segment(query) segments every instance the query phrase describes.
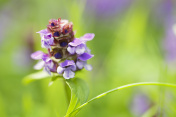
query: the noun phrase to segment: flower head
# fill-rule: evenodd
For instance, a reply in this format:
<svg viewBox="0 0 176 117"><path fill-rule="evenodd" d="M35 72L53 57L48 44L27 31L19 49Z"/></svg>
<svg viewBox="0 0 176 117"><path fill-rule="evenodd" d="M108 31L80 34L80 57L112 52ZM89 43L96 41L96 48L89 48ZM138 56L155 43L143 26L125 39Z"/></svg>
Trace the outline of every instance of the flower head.
<svg viewBox="0 0 176 117"><path fill-rule="evenodd" d="M44 53L41 51L37 51L31 54L31 58L40 61L33 67L38 70L43 68L47 72L51 75L51 72L61 74L65 79L69 79L74 77L75 76L75 72L84 68L88 70L92 70L92 66L87 64L87 60L93 57L94 56L90 54L90 50L86 47L86 42L91 40L96 36L92 33L88 33L83 36L79 38L75 38L73 30L73 24L67 20L61 20L61 18L58 19L53 19L49 20L49 25L48 23L47 28L38 32L36 32L40 34L42 46L43 48L47 48L48 52L49 53Z"/></svg>

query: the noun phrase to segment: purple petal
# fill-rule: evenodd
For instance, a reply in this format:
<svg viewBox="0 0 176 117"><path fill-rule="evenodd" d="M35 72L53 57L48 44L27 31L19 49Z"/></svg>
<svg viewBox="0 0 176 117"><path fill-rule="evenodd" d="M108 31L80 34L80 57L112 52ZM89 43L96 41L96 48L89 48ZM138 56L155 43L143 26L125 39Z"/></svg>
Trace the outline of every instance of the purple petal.
<svg viewBox="0 0 176 117"><path fill-rule="evenodd" d="M53 61L51 59L47 59L49 60L45 62L47 63L45 63L48 67L49 69L53 69L54 65Z"/></svg>
<svg viewBox="0 0 176 117"><path fill-rule="evenodd" d="M76 53L79 54L83 54L85 52L86 48L85 44L81 44L77 46L76 49Z"/></svg>
<svg viewBox="0 0 176 117"><path fill-rule="evenodd" d="M51 47L48 41L42 41L42 48L46 48L51 50Z"/></svg>
<svg viewBox="0 0 176 117"><path fill-rule="evenodd" d="M49 44L52 45L54 45L54 38L52 36L49 40Z"/></svg>
<svg viewBox="0 0 176 117"><path fill-rule="evenodd" d="M43 68L45 63L44 61L39 61L34 67L34 69L39 70Z"/></svg>
<svg viewBox="0 0 176 117"><path fill-rule="evenodd" d="M44 30L41 30L35 33L46 34L48 33L48 30L46 29L42 29Z"/></svg>
<svg viewBox="0 0 176 117"><path fill-rule="evenodd" d="M39 33L41 37L49 32L48 31L47 29L44 29L36 33Z"/></svg>
<svg viewBox="0 0 176 117"><path fill-rule="evenodd" d="M63 68L67 66L75 65L75 64L73 60L65 60L64 62L60 63L60 66Z"/></svg>
<svg viewBox="0 0 176 117"><path fill-rule="evenodd" d="M37 60L42 59L42 57L44 53L41 51L37 51L31 54L31 58Z"/></svg>
<svg viewBox="0 0 176 117"><path fill-rule="evenodd" d="M79 69L83 69L83 68L86 63L86 61L79 61L79 59L76 63L76 64L78 68Z"/></svg>
<svg viewBox="0 0 176 117"><path fill-rule="evenodd" d="M72 65L69 67L72 71L76 71L76 65Z"/></svg>
<svg viewBox="0 0 176 117"><path fill-rule="evenodd" d="M86 48L86 52L90 54L91 52L91 51L87 46Z"/></svg>
<svg viewBox="0 0 176 117"><path fill-rule="evenodd" d="M90 33L85 34L82 38L81 36L81 40L85 41L89 41L93 39L95 35L96 34Z"/></svg>
<svg viewBox="0 0 176 117"><path fill-rule="evenodd" d="M50 48L50 46L47 41L43 40L42 41L42 47L45 48Z"/></svg>
<svg viewBox="0 0 176 117"><path fill-rule="evenodd" d="M71 54L75 54L75 47L70 47L70 45L67 49L67 51Z"/></svg>
<svg viewBox="0 0 176 117"><path fill-rule="evenodd" d="M51 45L54 45L54 38L52 37L48 39L43 38L41 39L42 47L45 48L51 48Z"/></svg>
<svg viewBox="0 0 176 117"><path fill-rule="evenodd" d="M48 62L50 59L48 55L49 54L43 54L42 59L44 60L42 61Z"/></svg>
<svg viewBox="0 0 176 117"><path fill-rule="evenodd" d="M46 71L50 76L51 74L51 73L50 69L46 66L44 67L44 71Z"/></svg>
<svg viewBox="0 0 176 117"><path fill-rule="evenodd" d="M87 54L89 53L84 53L77 58L83 61L86 61L94 56L95 55Z"/></svg>
<svg viewBox="0 0 176 117"><path fill-rule="evenodd" d="M78 38L76 38L71 42L68 44L71 46L77 46L83 43L83 41Z"/></svg>
<svg viewBox="0 0 176 117"><path fill-rule="evenodd" d="M59 66L57 69L57 73L60 74L62 74L64 71L66 69Z"/></svg>
<svg viewBox="0 0 176 117"><path fill-rule="evenodd" d="M50 71L53 72L57 72L57 64L53 62L53 65L51 69L50 67Z"/></svg>
<svg viewBox="0 0 176 117"><path fill-rule="evenodd" d="M75 75L76 74L69 69L66 69L64 72L63 76L65 79L69 79L74 77Z"/></svg>
<svg viewBox="0 0 176 117"><path fill-rule="evenodd" d="M49 45L53 45L54 41L54 39L51 34L52 33L49 33L45 35L44 36L42 39L43 40L49 44Z"/></svg>
<svg viewBox="0 0 176 117"><path fill-rule="evenodd" d="M52 38L52 35L53 34L49 33L44 35L44 39L48 39Z"/></svg>
<svg viewBox="0 0 176 117"><path fill-rule="evenodd" d="M92 70L92 66L88 64L85 64L84 67L86 70L91 71Z"/></svg>

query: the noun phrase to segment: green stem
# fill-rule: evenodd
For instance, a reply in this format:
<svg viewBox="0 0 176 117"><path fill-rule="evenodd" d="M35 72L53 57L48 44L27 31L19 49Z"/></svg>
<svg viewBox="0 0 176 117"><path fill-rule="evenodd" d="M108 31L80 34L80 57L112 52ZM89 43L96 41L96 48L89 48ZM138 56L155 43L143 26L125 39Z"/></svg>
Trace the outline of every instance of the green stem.
<svg viewBox="0 0 176 117"><path fill-rule="evenodd" d="M140 83L136 83L124 85L110 90L99 95L91 99L85 103L80 106L70 113L70 114L74 112L79 111L79 109L83 108L85 106L89 103L97 99L102 97L115 91L124 89L136 86L147 85L151 85L164 86L176 88L176 85L175 84L165 83L151 82L142 82Z"/></svg>

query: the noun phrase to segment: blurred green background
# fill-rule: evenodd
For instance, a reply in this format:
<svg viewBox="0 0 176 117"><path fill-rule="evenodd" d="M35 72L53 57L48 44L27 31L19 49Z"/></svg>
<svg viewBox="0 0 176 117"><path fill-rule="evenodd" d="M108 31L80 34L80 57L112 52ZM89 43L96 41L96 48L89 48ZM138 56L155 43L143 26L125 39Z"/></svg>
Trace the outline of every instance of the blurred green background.
<svg viewBox="0 0 176 117"><path fill-rule="evenodd" d="M88 62L93 66L92 72L84 71L79 77L85 80L88 84L90 88L90 94L89 99L99 94L112 88L130 83L155 81L162 82L176 83L176 36L173 31L173 24L176 24L176 0L86 0L51 0L47 1L41 0L0 0L0 88L0 117L63 117L66 112L67 107L67 103L62 80L57 80L52 86L48 87L49 79L35 81L28 85L24 85L22 82L23 77L34 72L33 65L37 62L30 59L30 54L37 50L43 50L40 45L40 35L35 33L40 30L45 29L49 19L56 18L68 19L73 22L74 28L77 32L75 37L79 37L87 33L95 33L95 37L88 45L95 57ZM109 95L91 103L78 114L78 117L161 117L176 117L176 89L152 86L141 86L123 90Z"/></svg>

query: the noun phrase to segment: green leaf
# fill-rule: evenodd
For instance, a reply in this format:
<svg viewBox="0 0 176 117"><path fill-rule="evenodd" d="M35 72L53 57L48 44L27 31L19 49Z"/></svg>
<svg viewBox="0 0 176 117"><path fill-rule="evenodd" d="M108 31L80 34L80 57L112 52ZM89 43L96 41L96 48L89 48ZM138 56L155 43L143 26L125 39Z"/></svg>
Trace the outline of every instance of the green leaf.
<svg viewBox="0 0 176 117"><path fill-rule="evenodd" d="M65 117L71 117L75 116L78 112L77 112L72 113L72 112L81 105L86 102L89 94L89 89L87 85L82 79L78 78L74 78L72 79L66 80L67 85L68 85L71 90L71 98L69 106ZM70 114L71 112L72 114Z"/></svg>
<svg viewBox="0 0 176 117"><path fill-rule="evenodd" d="M54 82L56 80L59 78L64 78L61 76L52 76L50 81L48 85L49 86L51 86Z"/></svg>
<svg viewBox="0 0 176 117"><path fill-rule="evenodd" d="M140 83L136 83L124 85L110 90L103 93L91 99L80 106L74 109L72 112L68 113L67 113L66 117L72 117L76 115L80 110L91 102L100 98L106 96L106 95L111 93L117 91L131 87L145 85L151 85L164 86L176 88L176 84L166 83L152 82L142 82Z"/></svg>
<svg viewBox="0 0 176 117"><path fill-rule="evenodd" d="M40 72L33 73L25 77L24 78L22 82L24 83L22 84L28 84L32 82L33 81L42 79L46 78L50 78L51 76L47 73L43 71L38 71Z"/></svg>

